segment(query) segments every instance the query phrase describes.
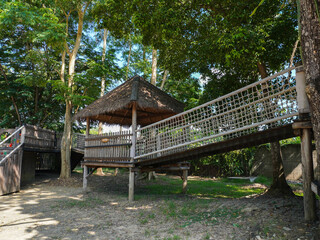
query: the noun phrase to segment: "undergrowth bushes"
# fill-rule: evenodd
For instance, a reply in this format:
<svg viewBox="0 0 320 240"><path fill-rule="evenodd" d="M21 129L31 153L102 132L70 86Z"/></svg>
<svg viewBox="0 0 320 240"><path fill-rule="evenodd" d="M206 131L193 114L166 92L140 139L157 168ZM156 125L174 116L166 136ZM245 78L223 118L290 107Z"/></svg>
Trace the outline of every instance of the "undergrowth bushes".
<svg viewBox="0 0 320 240"><path fill-rule="evenodd" d="M254 159L254 155L256 151L256 147L251 147L253 148L248 148L234 151L230 152L202 158L191 162L191 166L190 173L195 175L211 177L219 177L238 176L249 175L251 167L253 163Z"/></svg>
<svg viewBox="0 0 320 240"><path fill-rule="evenodd" d="M217 177L240 176L250 176L250 170L253 165L255 160L254 157L259 147L252 147L239 150L232 151L227 153L219 154L211 156L201 158L201 159L191 161L191 165L190 174L201 176L212 177ZM299 144L301 138L297 137L280 141L282 146L290 144ZM270 144L265 144L269 147L270 147Z"/></svg>

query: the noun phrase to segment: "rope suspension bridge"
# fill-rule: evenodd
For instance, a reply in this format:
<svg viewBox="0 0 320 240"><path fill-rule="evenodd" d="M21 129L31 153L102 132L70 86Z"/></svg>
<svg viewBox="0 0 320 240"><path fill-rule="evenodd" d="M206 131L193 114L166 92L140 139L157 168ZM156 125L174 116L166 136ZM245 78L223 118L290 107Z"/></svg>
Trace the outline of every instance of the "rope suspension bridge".
<svg viewBox="0 0 320 240"><path fill-rule="evenodd" d="M205 151L211 151L206 146L233 141L236 143L238 139L251 135L256 136L261 133L266 141L274 139L281 139L293 136L291 125L299 114L298 110L296 84L295 78L291 76L292 67L275 75L264 79L197 107L182 113L136 130L137 138L135 161L142 164L148 164L169 159L171 155L178 157L182 152L187 151L193 155L192 152L200 148L199 153L205 154ZM278 129L272 136L272 129ZM245 145L247 144L239 141L238 145ZM248 137L247 145L251 145Z"/></svg>

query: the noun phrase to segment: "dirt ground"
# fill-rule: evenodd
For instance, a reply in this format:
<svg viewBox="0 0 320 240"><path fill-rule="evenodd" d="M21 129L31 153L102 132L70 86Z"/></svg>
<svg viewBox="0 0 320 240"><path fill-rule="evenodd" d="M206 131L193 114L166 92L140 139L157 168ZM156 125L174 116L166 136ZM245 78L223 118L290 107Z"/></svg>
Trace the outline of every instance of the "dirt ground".
<svg viewBox="0 0 320 240"><path fill-rule="evenodd" d="M320 239L319 222L310 224L303 221L303 205L302 198L270 198L264 195L254 196L237 199L213 198L200 200L195 196L178 194L174 196L164 196L160 194L155 197L144 195L130 205L127 200L127 183L128 179L126 174L115 177L110 174L104 177L92 176L89 180L89 191L84 194L81 187L82 183L81 174L74 174L70 181L59 181L56 176L42 177L33 184L23 188L20 192L0 197L0 239L6 240L15 239L167 239L177 240L182 239L302 239ZM142 194L148 184L154 184L151 182L142 182L135 188Z"/></svg>

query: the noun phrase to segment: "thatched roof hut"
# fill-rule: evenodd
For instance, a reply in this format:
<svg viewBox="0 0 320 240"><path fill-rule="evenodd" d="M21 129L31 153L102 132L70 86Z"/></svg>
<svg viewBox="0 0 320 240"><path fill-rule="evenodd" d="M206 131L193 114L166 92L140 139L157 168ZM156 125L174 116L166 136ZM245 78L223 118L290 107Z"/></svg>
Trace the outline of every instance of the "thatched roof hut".
<svg viewBox="0 0 320 240"><path fill-rule="evenodd" d="M75 120L83 120L88 119L95 121L100 121L109 124L131 125L132 121L132 107L135 103L137 111L137 124L143 126L156 122L176 114L182 112L184 108L184 104L178 101L155 86L146 81L139 76L135 76L97 100L77 113L74 117Z"/></svg>

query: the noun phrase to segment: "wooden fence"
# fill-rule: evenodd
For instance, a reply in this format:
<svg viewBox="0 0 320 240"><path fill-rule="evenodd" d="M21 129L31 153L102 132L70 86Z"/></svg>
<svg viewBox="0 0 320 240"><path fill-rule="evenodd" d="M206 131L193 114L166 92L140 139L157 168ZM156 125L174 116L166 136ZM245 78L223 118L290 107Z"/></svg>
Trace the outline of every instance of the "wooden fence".
<svg viewBox="0 0 320 240"><path fill-rule="evenodd" d="M122 131L120 132L116 132L97 135L91 135L85 138L85 151L84 160L87 161L104 162L123 163L127 163L131 161L130 154L131 141L132 133L129 131Z"/></svg>
<svg viewBox="0 0 320 240"><path fill-rule="evenodd" d="M55 148L56 143L55 132L51 130L43 129L36 126L29 125L25 125L25 132L24 147L27 148L51 149Z"/></svg>

